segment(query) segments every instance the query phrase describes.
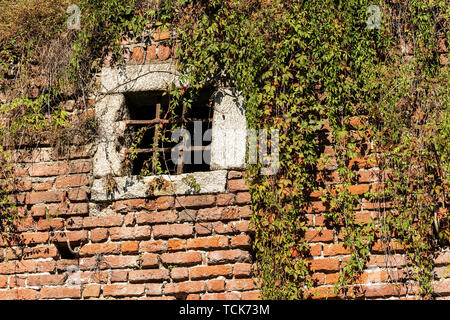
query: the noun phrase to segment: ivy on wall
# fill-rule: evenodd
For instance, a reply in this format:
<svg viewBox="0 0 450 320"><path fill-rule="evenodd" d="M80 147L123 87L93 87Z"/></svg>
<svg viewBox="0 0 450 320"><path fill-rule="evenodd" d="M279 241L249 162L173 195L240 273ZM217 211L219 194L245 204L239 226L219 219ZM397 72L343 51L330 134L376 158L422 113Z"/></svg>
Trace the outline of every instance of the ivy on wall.
<svg viewBox="0 0 450 320"><path fill-rule="evenodd" d="M91 75L99 70L103 58L109 54L120 64L120 38L125 35L138 35L146 28L170 29L177 35L179 68L189 87L169 89L173 108L183 103L188 104L204 85L236 87L245 99L247 120L250 129L279 129L279 170L275 176L260 175L261 164L248 166L247 174L253 206L254 244L264 299L295 299L307 297L307 291L314 283L309 265L310 247L305 237L311 201L319 197L328 207L326 218L338 231L351 254L336 285L336 291L345 293L363 272L373 244L379 239L387 245L393 240L404 246L422 297L432 297L433 252L449 244L448 200L449 142L450 125L448 96L449 76L442 47L448 46L449 7L444 0L382 1L357 0L341 1L232 0L106 1L78 1L82 14L81 29L68 32L63 26L67 2L52 0L53 10L33 16L37 32L26 35L27 26L13 32L0 16L0 30L10 30L7 44L0 49L2 72L7 75L1 84L8 97L2 108L5 116L16 115L10 125L33 132L50 127L57 132L67 125L64 110L56 106L69 97L76 98L81 109L88 92L94 89ZM380 206L378 217L366 224L355 220L355 210L361 197L351 192L358 180L353 165L366 158L379 168L380 183L363 196L373 201L391 205ZM45 66L45 60L37 54L46 43L58 44L67 49L57 66L47 73L46 84L36 97L30 97L33 65ZM380 9L380 23L374 28L368 26L368 21L374 22L373 12L366 9L374 5ZM338 181L330 184L323 177L330 173L329 164L334 161ZM3 14L24 8L1 1ZM46 29L41 16L53 17L48 21L61 28ZM324 133L325 126L331 130L333 142ZM332 147L334 159L325 151L324 146Z"/></svg>

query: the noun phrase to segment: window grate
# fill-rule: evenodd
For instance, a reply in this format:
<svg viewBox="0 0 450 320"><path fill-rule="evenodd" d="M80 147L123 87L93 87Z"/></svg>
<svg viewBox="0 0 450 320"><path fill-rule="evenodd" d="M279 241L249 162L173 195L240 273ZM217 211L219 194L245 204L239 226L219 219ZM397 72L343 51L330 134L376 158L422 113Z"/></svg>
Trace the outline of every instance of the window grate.
<svg viewBox="0 0 450 320"><path fill-rule="evenodd" d="M143 168L147 165L154 175L157 171L154 165L159 162L163 170L173 174L177 174L209 170L210 146L209 142L203 140L203 134L212 127L212 104L209 98L212 92L208 91L202 94L199 99L193 103L191 109L184 105L180 110L169 111L169 98L161 92L150 92L128 93L126 99L130 119L124 121L126 128L126 147L125 152L129 154L134 135L141 131L142 135L142 140L133 151L138 155L132 162L132 174L139 174ZM188 131L191 136L190 143L185 148L178 142L170 141L171 129L175 127ZM171 152L178 143L179 157L177 161L171 160ZM201 123L201 132L195 132L200 126L195 127L194 122ZM200 155L195 153L201 153L202 164L192 159L199 159ZM201 139L197 138L201 134ZM194 135L198 136L194 140Z"/></svg>

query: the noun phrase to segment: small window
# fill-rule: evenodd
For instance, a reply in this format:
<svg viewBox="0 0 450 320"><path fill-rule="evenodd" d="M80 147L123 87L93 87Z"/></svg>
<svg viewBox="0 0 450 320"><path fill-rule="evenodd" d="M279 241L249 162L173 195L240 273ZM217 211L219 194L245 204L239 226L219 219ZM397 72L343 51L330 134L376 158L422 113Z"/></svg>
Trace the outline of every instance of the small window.
<svg viewBox="0 0 450 320"><path fill-rule="evenodd" d="M123 144L128 158L133 149L137 156L131 160L131 174L136 175L143 173L150 175L165 173L178 174L210 170L210 150L213 109L211 98L214 90L208 87L200 92L199 98L193 102L190 108L184 106L176 110L169 110L169 95L164 95L162 91L130 92L125 94L125 102L128 114L125 123L126 127ZM172 133L174 129L188 130L189 138L185 140L181 137L179 141L172 141ZM175 160L173 154L174 148L177 148L179 157Z"/></svg>

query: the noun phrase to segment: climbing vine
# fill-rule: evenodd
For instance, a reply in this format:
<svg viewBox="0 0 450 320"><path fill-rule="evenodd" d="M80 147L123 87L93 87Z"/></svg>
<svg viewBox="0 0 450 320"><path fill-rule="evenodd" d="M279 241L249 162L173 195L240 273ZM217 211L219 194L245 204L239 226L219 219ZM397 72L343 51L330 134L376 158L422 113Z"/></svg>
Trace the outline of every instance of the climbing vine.
<svg viewBox="0 0 450 320"><path fill-rule="evenodd" d="M99 71L104 59L119 64L122 56L120 44L123 37L138 37L146 29L170 30L176 35L178 64L184 86L168 88L172 112L184 104L189 106L201 89L208 86L237 88L245 99L247 122L251 129L279 130L279 170L273 175L261 175L262 163L249 165L247 176L252 198L254 243L262 294L266 299L296 299L309 297L309 288L316 286L310 266L311 247L305 237L309 228L308 215L319 200L327 207L326 218L351 254L343 264L335 293L356 294L354 285L364 270L374 244L381 240L388 254L394 241L404 248L422 297L432 298L433 254L449 242L448 194L450 113L448 100L449 76L447 62L449 8L445 0L381 1L363 0L333 1L239 0L95 1L77 1L82 13L80 31L64 29L66 1L48 1L52 11L38 5L44 1L32 0L36 12L26 9L23 0L13 4L1 1L0 25L2 45L0 49L1 91L7 94L2 105L2 117L9 119L8 131L2 132L4 143L0 154L6 159L12 147L25 142L24 135L36 138L36 132L45 133L50 129L59 136L70 125L62 103L69 98L75 100L80 112L88 105L89 95L95 88L94 74ZM378 167L378 181L368 190L355 192L358 181L357 167ZM363 197L378 205L378 216L368 221L358 221L356 214ZM4 180L5 192L1 191L2 215L10 217L14 206L8 195L8 180ZM5 23L12 12L27 12L24 27ZM380 25L368 28L369 6L380 8ZM142 174L164 173L160 164L149 161ZM43 83L38 92L32 92L37 80ZM137 132L135 145L144 133ZM195 181L186 181L196 190ZM53 18L43 22L41 16Z"/></svg>

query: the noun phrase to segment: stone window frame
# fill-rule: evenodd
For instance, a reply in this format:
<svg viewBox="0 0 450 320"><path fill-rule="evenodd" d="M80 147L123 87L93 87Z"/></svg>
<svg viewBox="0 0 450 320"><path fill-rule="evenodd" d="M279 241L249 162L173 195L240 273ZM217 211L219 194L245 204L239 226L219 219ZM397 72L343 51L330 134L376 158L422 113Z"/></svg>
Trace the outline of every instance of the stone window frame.
<svg viewBox="0 0 450 320"><path fill-rule="evenodd" d="M104 67L101 73L99 98L95 106L95 112L99 130L96 144L97 148L93 160L93 173L94 177L91 193L91 199L95 201L122 200L148 197L147 190L147 184L157 178L161 178L169 182L169 187L152 192L154 196L165 195L176 195L216 193L226 192L227 170L244 170L246 166L245 162L247 143L247 125L245 115L245 109L242 96L233 88L219 88L213 98L213 110L210 170L175 175L141 176L120 176L120 170L125 155L117 149L119 137L124 134L125 128L124 116L127 110L126 105L125 93L143 91L162 91L172 84L182 86L174 62L167 63L125 66L116 68ZM184 181L187 176L192 176L200 188L194 192ZM113 193L107 192L107 180L113 178L115 186Z"/></svg>

